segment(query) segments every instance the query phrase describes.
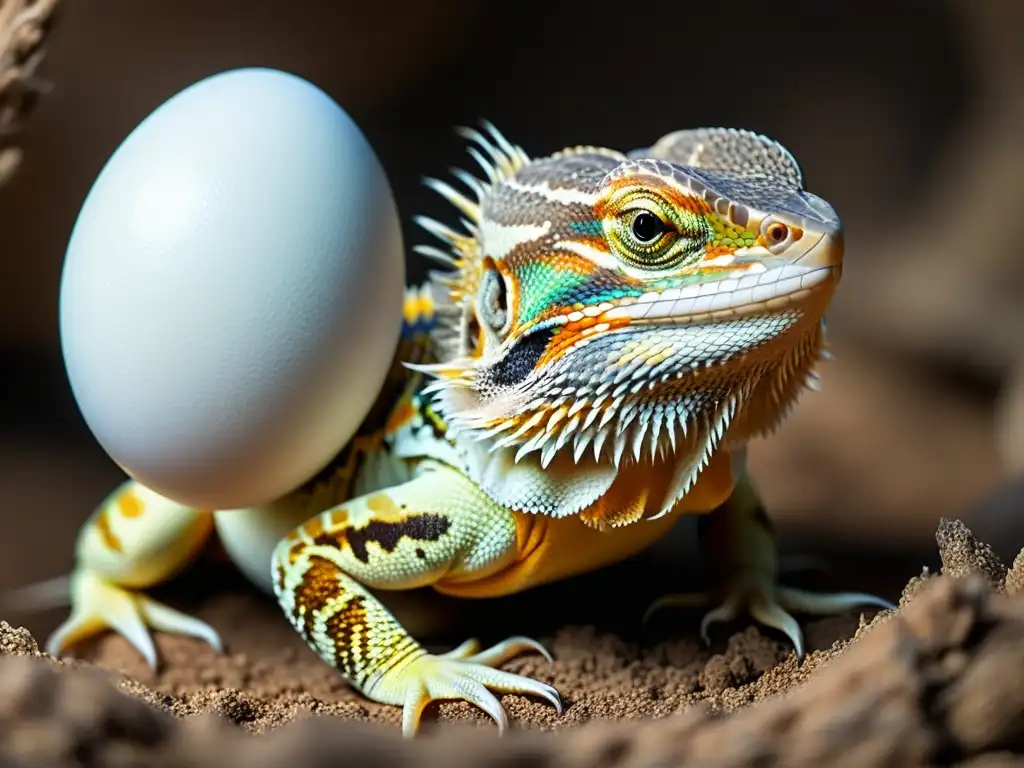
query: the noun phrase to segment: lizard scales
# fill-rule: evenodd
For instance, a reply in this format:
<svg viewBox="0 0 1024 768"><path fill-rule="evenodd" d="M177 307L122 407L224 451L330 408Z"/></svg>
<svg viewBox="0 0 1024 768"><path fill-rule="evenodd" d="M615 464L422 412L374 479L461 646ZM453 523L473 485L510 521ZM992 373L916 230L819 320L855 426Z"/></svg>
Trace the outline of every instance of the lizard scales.
<svg viewBox="0 0 1024 768"><path fill-rule="evenodd" d="M220 648L216 630L149 597L142 590L164 581L191 560L215 529L229 555L255 583L275 594L287 618L311 647L368 698L403 707L403 732L413 734L427 702L461 697L484 709L503 729L508 719L495 693L528 693L562 706L552 686L499 669L512 656L544 647L520 636L483 650L472 640L441 656L428 653L381 601L380 594L429 585L446 594L480 598L516 592L630 557L664 534L684 514L699 514L720 588L700 595L668 595L653 606L705 604L701 629L743 613L786 633L802 656L802 632L790 612L835 613L857 605L889 605L871 594L813 594L779 585L774 535L745 467L746 441L772 430L815 377L814 366L824 354L824 313L840 276L844 245L840 221L828 202L804 190L801 169L784 146L749 131L717 128L677 131L629 155L600 147L571 147L535 160L487 124L461 131L486 178L454 171L465 192L435 178L426 181L461 213L462 231L422 216L417 221L446 246L420 245L414 250L442 265L427 286L407 288L403 334L391 375L360 432L330 466L282 500L245 510L187 510L130 480L103 502L82 529L70 583L71 615L47 642L54 654L109 626L124 635L155 665L150 628L200 637Z"/></svg>

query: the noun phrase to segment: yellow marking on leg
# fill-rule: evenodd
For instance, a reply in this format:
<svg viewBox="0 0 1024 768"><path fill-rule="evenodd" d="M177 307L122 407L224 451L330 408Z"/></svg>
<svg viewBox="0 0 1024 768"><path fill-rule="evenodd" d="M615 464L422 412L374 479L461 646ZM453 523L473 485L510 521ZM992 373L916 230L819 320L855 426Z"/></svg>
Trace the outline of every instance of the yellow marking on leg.
<svg viewBox="0 0 1024 768"><path fill-rule="evenodd" d="M403 519L402 512L387 493L377 493L370 496L366 499L366 506L377 518L383 521L393 522Z"/></svg>
<svg viewBox="0 0 1024 768"><path fill-rule="evenodd" d="M169 578L194 556L205 543L214 526L211 513L186 507L165 498L133 481L128 481L104 500L80 531L76 547L76 559L81 567L102 575L121 587L142 588L152 586ZM129 516L123 514L122 509L128 509Z"/></svg>
<svg viewBox="0 0 1024 768"><path fill-rule="evenodd" d="M121 515L128 518L136 518L142 515L144 508L143 504L135 494L128 488L117 497L117 506Z"/></svg>
<svg viewBox="0 0 1024 768"><path fill-rule="evenodd" d="M104 545L115 552L119 553L123 552L123 546L120 540L112 530L108 508L103 508L96 515L94 522L97 531Z"/></svg>
<svg viewBox="0 0 1024 768"><path fill-rule="evenodd" d="M320 515L316 516L303 525L303 532L309 537L315 539L324 532L324 526Z"/></svg>

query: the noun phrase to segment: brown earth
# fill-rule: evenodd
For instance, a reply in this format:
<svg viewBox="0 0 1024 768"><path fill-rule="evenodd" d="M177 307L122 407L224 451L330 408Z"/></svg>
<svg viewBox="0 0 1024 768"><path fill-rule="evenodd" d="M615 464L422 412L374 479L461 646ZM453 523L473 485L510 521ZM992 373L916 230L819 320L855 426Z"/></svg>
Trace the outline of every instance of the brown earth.
<svg viewBox="0 0 1024 768"><path fill-rule="evenodd" d="M303 647L285 623L251 592L236 592L198 604L198 613L224 627L231 643L248 637L247 649L219 657L196 641L161 636L162 670L150 675L123 641L110 635L88 649L86 661L59 661L39 652L29 632L0 622L0 695L0 764L73 765L307 766L384 762L394 765L834 765L839 766L1024 765L1024 603L1016 596L1024 585L1024 555L1008 571L988 546L978 542L961 522L943 521L937 534L943 574L916 577L904 588L900 609L860 621L833 619L807 625L814 650L801 665L782 643L750 626L710 652L692 637L654 643L632 643L590 627L566 627L547 639L555 663L524 657L505 667L550 682L562 692L568 708L561 718L545 705L512 695L502 697L516 728L502 739L477 710L463 703L442 703L418 740L408 743L397 734L398 711L362 699Z"/></svg>

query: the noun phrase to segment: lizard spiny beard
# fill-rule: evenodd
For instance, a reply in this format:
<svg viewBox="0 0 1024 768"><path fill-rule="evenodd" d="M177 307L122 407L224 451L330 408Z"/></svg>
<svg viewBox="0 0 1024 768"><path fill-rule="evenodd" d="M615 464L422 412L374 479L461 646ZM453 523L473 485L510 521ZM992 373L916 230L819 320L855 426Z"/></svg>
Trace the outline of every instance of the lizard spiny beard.
<svg viewBox="0 0 1024 768"><path fill-rule="evenodd" d="M744 437L772 430L805 384L814 385L813 365L822 347L823 324L814 325L795 339L778 339L792 348L781 356L771 343L800 320L795 314L720 324L716 327L692 326L607 334L538 370L532 369L512 383L507 378L507 368L481 368L471 381L437 381L427 388L435 392L453 430L478 440L491 441L495 448L517 446L519 457L537 451L545 467L557 451L570 447L577 461L589 447L596 459L609 458L618 463L626 453L639 461L642 455L676 450L677 441L705 428L717 440L738 412L755 417L745 421ZM630 363L612 368L606 362L610 348L619 347L635 336L654 335L676 341L679 351L661 362L649 362L666 345L648 344L647 354L638 354ZM756 332L762 344L736 354L723 344L709 349L708 337L727 338Z"/></svg>

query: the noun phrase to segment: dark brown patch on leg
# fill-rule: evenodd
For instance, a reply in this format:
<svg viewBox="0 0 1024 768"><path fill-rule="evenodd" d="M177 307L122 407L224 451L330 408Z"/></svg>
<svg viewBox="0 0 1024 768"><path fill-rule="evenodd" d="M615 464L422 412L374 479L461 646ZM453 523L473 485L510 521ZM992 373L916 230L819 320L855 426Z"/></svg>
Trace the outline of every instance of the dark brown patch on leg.
<svg viewBox="0 0 1024 768"><path fill-rule="evenodd" d="M324 546L336 549L342 549L347 541L347 529L335 531L324 531L312 539L315 546Z"/></svg>
<svg viewBox="0 0 1024 768"><path fill-rule="evenodd" d="M334 563L319 557L311 557L310 565L295 591L295 618L302 621L302 635L308 642L312 637L315 612L323 608L330 599L337 596L342 590L340 579L342 572Z"/></svg>
<svg viewBox="0 0 1024 768"><path fill-rule="evenodd" d="M363 563L368 563L369 556L366 545L370 541L374 541L387 552L393 552L402 538L406 537L415 541L437 541L449 530L451 523L446 516L434 514L422 514L408 517L400 522L389 522L373 521L363 528L349 530L347 536L349 545L354 556Z"/></svg>

